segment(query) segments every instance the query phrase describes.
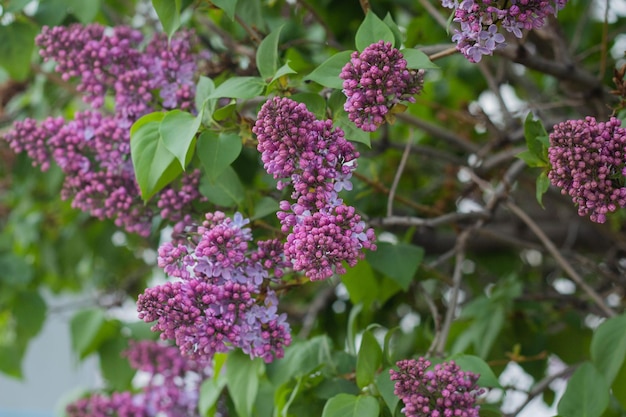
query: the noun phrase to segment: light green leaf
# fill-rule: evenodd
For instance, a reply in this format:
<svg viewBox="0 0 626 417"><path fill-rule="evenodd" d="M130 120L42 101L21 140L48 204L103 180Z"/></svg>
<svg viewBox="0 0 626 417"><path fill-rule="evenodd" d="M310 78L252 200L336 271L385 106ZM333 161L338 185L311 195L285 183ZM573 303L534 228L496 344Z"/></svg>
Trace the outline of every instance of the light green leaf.
<svg viewBox="0 0 626 417"><path fill-rule="evenodd" d="M226 14L231 20L234 20L235 16L235 12L238 0L211 0L211 3L223 10Z"/></svg>
<svg viewBox="0 0 626 417"><path fill-rule="evenodd" d="M335 115L333 121L335 126L341 128L344 132L345 138L352 142L362 143L371 149L371 133L362 130L357 127L349 118L345 111L341 111L341 112Z"/></svg>
<svg viewBox="0 0 626 417"><path fill-rule="evenodd" d="M102 0L93 0L89 1L81 0L64 0L68 12L77 17L80 22L84 24L91 23L95 18L99 12Z"/></svg>
<svg viewBox="0 0 626 417"><path fill-rule="evenodd" d="M566 417L599 417L609 405L609 387L604 376L599 372L593 364L589 362L585 362L575 372L568 382L567 387L559 403L557 408L559 415Z"/></svg>
<svg viewBox="0 0 626 417"><path fill-rule="evenodd" d="M249 417L252 413L252 408L257 395L259 384L259 377L262 373L264 367L262 362L259 358L252 360L246 355L239 351L232 351L228 356L225 364L226 370L226 385L238 415L241 417Z"/></svg>
<svg viewBox="0 0 626 417"><path fill-rule="evenodd" d="M131 128L131 156L137 181L140 188L143 200L147 201L154 195L182 173L182 169L174 154L167 149L160 134L160 125L166 113L157 112L146 115L136 121Z"/></svg>
<svg viewBox="0 0 626 417"><path fill-rule="evenodd" d="M393 45L395 48L399 48L402 43L403 38L399 28L389 12L388 12L383 20L383 21L389 28L392 32L394 36L394 40Z"/></svg>
<svg viewBox="0 0 626 417"><path fill-rule="evenodd" d="M230 98L239 98L246 99L256 97L262 94L266 84L260 77L233 77L228 79L218 86L208 98L221 98L225 97Z"/></svg>
<svg viewBox="0 0 626 417"><path fill-rule="evenodd" d="M403 54L404 58L407 62L407 68L412 69L438 69L439 67L430 60L428 56L423 52L417 49L411 48L406 48L399 51Z"/></svg>
<svg viewBox="0 0 626 417"><path fill-rule="evenodd" d="M326 118L326 101L321 95L314 93L297 93L290 97L291 99L300 103L304 103L309 111L311 111L317 118L322 120Z"/></svg>
<svg viewBox="0 0 626 417"><path fill-rule="evenodd" d="M540 137L548 137L548 135L541 121L542 120L535 120L533 114L529 113L526 118L524 124L524 135L526 143L530 152L539 157L544 157L544 151L547 152L547 150L544 150L544 146L541 140L536 139Z"/></svg>
<svg viewBox="0 0 626 417"><path fill-rule="evenodd" d="M530 167L545 167L549 165L547 161L543 160L542 157L535 154L528 150L526 150L516 155L516 157L522 160Z"/></svg>
<svg viewBox="0 0 626 417"><path fill-rule="evenodd" d="M591 354L591 358L598 371L603 374L608 384L611 385L623 364L626 357L626 315L621 315L606 320L596 329L593 335L590 348Z"/></svg>
<svg viewBox="0 0 626 417"><path fill-rule="evenodd" d="M393 32L377 15L370 10L367 13L365 18L358 29L355 36L355 43L357 50L362 51L367 47L382 40L386 42L394 43L395 39Z"/></svg>
<svg viewBox="0 0 626 417"><path fill-rule="evenodd" d="M34 39L38 32L38 28L33 24L28 21L17 20L7 25L0 25L0 64L7 72L12 79L19 81L25 80L30 73L30 66L32 54L34 47Z"/></svg>
<svg viewBox="0 0 626 417"><path fill-rule="evenodd" d="M537 177L536 184L536 198L539 204L543 207L542 198L543 194L545 194L549 188L550 184L550 181L545 170Z"/></svg>
<svg viewBox="0 0 626 417"><path fill-rule="evenodd" d="M21 365L24 352L22 348L14 344L12 345L0 345L0 372L1 372L13 378L22 379L23 377Z"/></svg>
<svg viewBox="0 0 626 417"><path fill-rule="evenodd" d="M152 0L152 4L166 33L170 39L180 26L180 22L181 0Z"/></svg>
<svg viewBox="0 0 626 417"><path fill-rule="evenodd" d="M159 126L159 131L165 148L173 154L179 162L182 170L185 170L187 163L193 155L195 136L200 126L202 118L202 111L196 117L189 113L178 110L173 110L166 113Z"/></svg>
<svg viewBox="0 0 626 417"><path fill-rule="evenodd" d="M233 207L241 204L245 196L245 190L235 170L229 165L222 173L222 174L213 181L207 179L201 183L200 191L211 203L224 207Z"/></svg>
<svg viewBox="0 0 626 417"><path fill-rule="evenodd" d="M212 131L204 131L197 142L197 153L201 161L209 180L214 183L217 179L237 158L241 152L242 148L242 140L237 134L231 133L221 133L218 135Z"/></svg>
<svg viewBox="0 0 626 417"><path fill-rule="evenodd" d="M363 304L355 304L350 311L348 319L347 333L346 340L346 344L348 353L352 355L357 355L355 342L357 331L357 320L358 316L363 309Z"/></svg>
<svg viewBox="0 0 626 417"><path fill-rule="evenodd" d="M116 322L111 322L106 319L104 313L101 309L94 308L77 312L72 318L70 322L70 331L73 350L78 354L81 360L91 353L97 350L104 341L114 336L117 330Z"/></svg>
<svg viewBox="0 0 626 417"><path fill-rule="evenodd" d="M410 244L403 243L393 244L385 242L381 242L377 244L377 250L368 252L365 257L373 268L392 279L406 291L409 287L420 264L421 264L424 254L423 248Z"/></svg>
<svg viewBox="0 0 626 417"><path fill-rule="evenodd" d="M469 371L480 375L477 384L482 387L499 388L503 388L493 371L485 361L479 357L471 355L459 354L460 355L455 355L450 358L452 360L464 371Z"/></svg>
<svg viewBox="0 0 626 417"><path fill-rule="evenodd" d="M218 399L221 394L223 389L226 384L226 378L218 378L216 379L208 379L203 382L200 388L198 408L202 416L207 416L212 408L216 405Z"/></svg>
<svg viewBox="0 0 626 417"><path fill-rule="evenodd" d="M284 25L282 25L275 29L266 37L262 40L257 49L256 56L256 60L257 68L262 78L267 81L274 78L278 68L279 60L279 56L278 45L281 31Z"/></svg>
<svg viewBox="0 0 626 417"><path fill-rule="evenodd" d="M327 401L322 413L322 417L378 417L380 410L378 401L374 397L368 396L356 396L348 394L339 394Z"/></svg>
<svg viewBox="0 0 626 417"><path fill-rule="evenodd" d="M276 80L285 75L298 73L294 70L294 69L290 67L289 62L287 62L279 68L278 69L273 77L270 82L271 83L272 83Z"/></svg>
<svg viewBox="0 0 626 417"><path fill-rule="evenodd" d="M203 120L210 120L213 114L218 99L208 99L215 89L215 86L213 80L204 76L200 76L196 86L195 105L197 111L203 113Z"/></svg>
<svg viewBox="0 0 626 417"><path fill-rule="evenodd" d="M394 412L400 400L398 396L394 394L395 382L391 380L389 371L393 368L386 368L377 376L375 380L375 384L385 403L389 409L392 415L394 415Z"/></svg>
<svg viewBox="0 0 626 417"><path fill-rule="evenodd" d="M251 220L254 220L262 218L271 214L275 214L279 209L279 205L278 201L273 198L269 197L263 197L255 204L253 217L252 215Z"/></svg>
<svg viewBox="0 0 626 417"><path fill-rule="evenodd" d="M341 276L340 279L347 289L350 300L354 304L362 303L364 306L369 307L373 302L377 300L380 295L380 290L378 282L372 269L368 262L362 261L352 268L348 268L346 273Z"/></svg>
<svg viewBox="0 0 626 417"><path fill-rule="evenodd" d="M367 330L362 334L361 345L357 356L356 377L357 385L359 388L363 388L373 382L378 370L382 364L382 358L383 352L378 342L371 331Z"/></svg>
<svg viewBox="0 0 626 417"><path fill-rule="evenodd" d="M31 2L31 0L7 0L3 5L5 13L13 13L20 12L27 4Z"/></svg>
<svg viewBox="0 0 626 417"><path fill-rule="evenodd" d="M307 375L324 365L331 363L331 340L325 335L311 338L310 340L297 342L285 349L285 354L284 358L269 365L267 371L268 377L274 385L279 386L288 382L293 378L299 378Z"/></svg>
<svg viewBox="0 0 626 417"><path fill-rule="evenodd" d="M339 76L344 66L349 62L352 51L343 51L335 54L322 63L307 76L306 75L305 80L311 80L323 86L338 89L343 89L343 80Z"/></svg>

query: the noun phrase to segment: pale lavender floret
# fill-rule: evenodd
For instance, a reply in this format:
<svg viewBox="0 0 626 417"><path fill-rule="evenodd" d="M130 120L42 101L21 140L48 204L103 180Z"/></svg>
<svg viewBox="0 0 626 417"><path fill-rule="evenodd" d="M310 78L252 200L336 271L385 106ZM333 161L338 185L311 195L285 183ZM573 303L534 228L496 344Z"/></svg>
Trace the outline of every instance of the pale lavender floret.
<svg viewBox="0 0 626 417"><path fill-rule="evenodd" d="M454 30L453 41L457 43L457 49L471 62L479 62L483 55L492 55L494 50L503 45L505 40L503 35L498 32L498 24L518 38L523 38L523 32L542 27L549 15L556 15L557 11L565 7L567 0L514 0L505 3L506 7L501 6L497 3L490 0L466 0L460 1L442 0L442 6L454 9L454 17L453 21L459 24L460 28Z"/></svg>
<svg viewBox="0 0 626 417"><path fill-rule="evenodd" d="M561 189L562 194L570 196L577 207L579 216L589 216L592 221L599 223L605 223L607 213L626 207L626 179L624 175L626 171L626 129L622 128L620 119L612 118L606 122L598 122L592 117L587 117L583 120L570 120L557 124L550 135L550 145L548 152L551 169L548 174L551 183Z"/></svg>
<svg viewBox="0 0 626 417"><path fill-rule="evenodd" d="M385 122L387 114L394 105L404 101L411 102L416 101L413 96L420 93L423 85L423 70L412 70L407 68L407 63L400 51L392 46L389 42L380 41L367 47L360 53L356 51L352 53L350 61L345 65L339 77L344 80L343 85L343 91L347 98L344 109L356 126L365 131L370 132L374 131Z"/></svg>
<svg viewBox="0 0 626 417"><path fill-rule="evenodd" d="M404 405L401 411L407 417L479 417L479 407L476 403L476 397L483 392L477 385L478 375L468 371L462 371L454 361L444 362L436 365L431 369L431 362L422 357L417 359L403 360L396 363L399 371L390 370L391 381L395 381L394 394L400 398Z"/></svg>

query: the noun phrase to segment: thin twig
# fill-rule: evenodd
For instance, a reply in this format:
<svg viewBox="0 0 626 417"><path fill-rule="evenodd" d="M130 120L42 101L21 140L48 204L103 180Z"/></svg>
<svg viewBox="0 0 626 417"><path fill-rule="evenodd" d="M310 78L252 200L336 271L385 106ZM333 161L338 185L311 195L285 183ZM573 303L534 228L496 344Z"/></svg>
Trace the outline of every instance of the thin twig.
<svg viewBox="0 0 626 417"><path fill-rule="evenodd" d="M425 218L406 216L389 216L384 218L372 219L368 222L370 226L394 226L417 227L430 227L432 228L446 224L452 224L463 221L482 219L486 219L489 217L489 213L482 211L475 211L473 212L450 212L437 217L429 218Z"/></svg>
<svg viewBox="0 0 626 417"><path fill-rule="evenodd" d="M399 182L403 172L406 165L407 160L411 150L411 146L413 141L413 137L412 132L408 139L403 153L395 175L393 182L389 190L387 205L387 217L392 216L393 212L393 203L396 193Z"/></svg>
<svg viewBox="0 0 626 417"><path fill-rule="evenodd" d="M456 47L452 47L442 51L438 52L428 56L431 61L434 61L438 59L452 55L458 52L458 50Z"/></svg>
<svg viewBox="0 0 626 417"><path fill-rule="evenodd" d="M533 219L529 216L518 206L511 202L506 202L506 207L525 223L533 233L537 236L544 246L573 281L589 296L604 313L607 317L614 317L616 314L605 302L602 298L593 288L588 285L572 266L563 256L558 249L545 233L541 229Z"/></svg>

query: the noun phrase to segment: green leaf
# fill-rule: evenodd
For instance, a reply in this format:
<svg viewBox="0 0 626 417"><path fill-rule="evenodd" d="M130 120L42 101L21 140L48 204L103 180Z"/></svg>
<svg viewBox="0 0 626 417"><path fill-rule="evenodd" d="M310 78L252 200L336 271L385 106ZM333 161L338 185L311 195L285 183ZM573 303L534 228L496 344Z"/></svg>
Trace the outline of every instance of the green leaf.
<svg viewBox="0 0 626 417"><path fill-rule="evenodd" d="M358 29L355 36L355 43L357 50L362 51L367 47L382 40L393 44L395 39L392 31L377 15L370 10L367 13L365 18Z"/></svg>
<svg viewBox="0 0 626 417"><path fill-rule="evenodd" d="M282 25L275 29L266 37L262 40L257 49L256 56L256 60L257 68L262 78L267 81L274 78L278 68L279 60L279 56L278 45L281 31L284 25Z"/></svg>
<svg viewBox="0 0 626 417"><path fill-rule="evenodd" d="M23 377L21 365L24 351L18 346L14 344L6 346L0 344L0 372L1 372L13 378L22 379Z"/></svg>
<svg viewBox="0 0 626 417"><path fill-rule="evenodd" d="M309 111L311 111L317 118L322 120L326 118L326 101L321 95L313 93L297 93L290 97L291 99L300 103L304 103Z"/></svg>
<svg viewBox="0 0 626 417"><path fill-rule="evenodd" d="M126 357L121 354L128 349L128 343L127 339L116 337L105 341L101 344L98 350L100 366L100 370L107 382L109 387L117 391L124 391L130 388L132 380L135 374L135 370L130 365Z"/></svg>
<svg viewBox="0 0 626 417"><path fill-rule="evenodd" d="M452 360L464 371L470 371L480 375L477 384L482 387L502 388L501 384L491 368L489 366L484 360L477 356L462 354L455 355L450 358Z"/></svg>
<svg viewBox="0 0 626 417"><path fill-rule="evenodd" d="M200 191L211 203L224 207L231 207L241 204L245 196L245 191L241 182L235 170L229 165L215 181L206 180L201 184Z"/></svg>
<svg viewBox="0 0 626 417"><path fill-rule="evenodd" d="M237 158L240 154L242 149L242 140L237 134L231 133L221 133L218 135L212 131L204 131L197 141L197 153L201 161L208 178L211 182L215 183L217 179Z"/></svg>
<svg viewBox="0 0 626 417"><path fill-rule="evenodd" d="M537 177L536 184L536 198L539 203L543 208L542 197L547 191L550 185L550 181L545 170Z"/></svg>
<svg viewBox="0 0 626 417"><path fill-rule="evenodd" d="M608 384L611 385L623 364L626 357L626 315L619 316L610 318L603 322L596 330L593 335L590 348L591 354L591 358L596 367L604 376Z"/></svg>
<svg viewBox="0 0 626 417"><path fill-rule="evenodd" d="M229 394L233 402L238 415L241 417L249 417L252 413L252 408L257 395L259 384L259 377L263 369L263 363L259 358L252 360L246 355L239 351L234 351L229 354L225 364L226 370L226 384L228 388Z"/></svg>
<svg viewBox="0 0 626 417"><path fill-rule="evenodd" d="M279 203L274 198L268 197L263 197L255 204L254 213L250 220L254 220L262 218L271 214L275 214L279 209Z"/></svg>
<svg viewBox="0 0 626 417"><path fill-rule="evenodd" d="M559 403L557 408L559 415L567 417L599 417L609 405L609 387L604 376L599 372L593 364L589 362L585 362L577 369L568 382L567 387Z"/></svg>
<svg viewBox="0 0 626 417"><path fill-rule="evenodd" d="M394 412L400 400L398 396L394 394L395 382L391 380L390 375L390 368L386 368L377 376L375 380L375 384L385 403L391 412L391 415L394 415Z"/></svg>
<svg viewBox="0 0 626 417"><path fill-rule="evenodd" d="M29 22L20 20L16 20L9 25L0 25L0 64L7 72L12 79L19 81L25 80L30 73L30 66L32 54L34 47L34 40L39 30L35 25Z"/></svg>
<svg viewBox="0 0 626 417"><path fill-rule="evenodd" d="M152 0L152 4L166 33L170 39L180 26L180 20L181 0Z"/></svg>
<svg viewBox="0 0 626 417"><path fill-rule="evenodd" d="M8 0L3 4L4 12L7 13L13 13L20 12L27 4L31 2L31 0Z"/></svg>
<svg viewBox="0 0 626 417"><path fill-rule="evenodd" d="M380 290L378 282L372 269L368 262L362 261L352 268L347 268L347 272L340 277L341 280L347 289L350 300L353 304L357 304L361 303L368 308L373 302L377 300L380 294Z"/></svg>
<svg viewBox="0 0 626 417"><path fill-rule="evenodd" d="M543 146L541 142L536 140L539 137L548 137L548 134L540 120L535 120L533 114L529 113L526 118L524 124L524 135L529 151L534 154L538 156L543 155Z"/></svg>
<svg viewBox="0 0 626 417"><path fill-rule="evenodd" d="M343 89L343 80L339 76L344 66L349 62L352 51L343 51L335 54L322 63L307 76L306 75L305 80L313 81L323 86L338 89Z"/></svg>
<svg viewBox="0 0 626 417"><path fill-rule="evenodd" d="M235 12L237 4L237 0L211 0L211 3L223 10L226 14L231 20L234 20L235 16Z"/></svg>
<svg viewBox="0 0 626 417"><path fill-rule="evenodd" d="M524 161L530 167L545 167L549 165L548 162L544 160L539 156L535 154L528 150L520 153L515 156Z"/></svg>
<svg viewBox="0 0 626 417"><path fill-rule="evenodd" d="M199 398L198 405L198 410L200 411L200 415L204 416L208 415L209 411L216 405L218 399L221 394L223 389L226 384L226 378L217 378L216 380L212 379L208 379L203 382L200 388Z"/></svg>
<svg viewBox="0 0 626 417"><path fill-rule="evenodd" d="M438 69L439 67L430 60L428 56L423 52L417 49L411 48L406 48L399 51L403 54L404 58L407 62L407 68L412 69Z"/></svg>
<svg viewBox="0 0 626 417"><path fill-rule="evenodd" d="M377 250L368 252L366 258L373 268L392 279L406 291L408 289L423 258L424 252L423 248L410 244L403 243L393 244L386 242L381 242L377 244Z"/></svg>
<svg viewBox="0 0 626 417"><path fill-rule="evenodd" d="M618 372L611 386L612 391L613 395L624 409L626 409L626 363L623 363Z"/></svg>
<svg viewBox="0 0 626 417"><path fill-rule="evenodd" d="M378 401L374 397L368 396L356 396L342 393L328 400L322 412L322 417L378 417L380 410Z"/></svg>
<svg viewBox="0 0 626 417"><path fill-rule="evenodd" d="M356 348L355 343L357 331L357 318L360 313L363 309L363 304L357 304L352 307L349 314L346 341L346 345L348 353L352 355L356 355Z"/></svg>
<svg viewBox="0 0 626 417"><path fill-rule="evenodd" d="M156 112L145 115L135 122L131 128L131 156L137 181L140 188L143 200L147 201L154 195L182 173L182 169L174 154L167 149L160 133L160 125L166 113Z"/></svg>
<svg viewBox="0 0 626 417"><path fill-rule="evenodd" d="M68 12L75 16L80 22L84 24L91 23L95 18L99 12L102 0L84 1L86 0L64 0L66 7Z"/></svg>
<svg viewBox="0 0 626 417"><path fill-rule="evenodd" d="M285 349L285 356L281 360L273 362L268 368L267 373L270 380L274 385L279 386L288 382L293 378L299 378L307 375L324 365L331 363L331 340L326 336L316 336L309 340L297 342Z"/></svg>
<svg viewBox="0 0 626 417"><path fill-rule="evenodd" d="M357 386L362 389L373 382L377 372L382 363L383 352L378 342L371 331L367 330L362 335L361 345L357 356L356 375Z"/></svg>
<svg viewBox="0 0 626 417"><path fill-rule="evenodd" d="M16 329L19 342L25 343L39 333L45 321L47 308L45 302L41 296L37 291L25 291L19 293L13 303L13 311L14 317L17 323Z"/></svg>
<svg viewBox="0 0 626 417"><path fill-rule="evenodd" d="M193 155L195 134L196 134L200 126L202 118L202 111L196 117L189 113L178 110L173 110L166 113L159 126L159 131L163 144L168 151L172 153L179 162L181 169L184 171L188 162Z"/></svg>
<svg viewBox="0 0 626 417"><path fill-rule="evenodd" d="M70 322L70 331L73 350L78 354L81 360L91 353L97 350L103 342L115 334L116 327L113 323L106 320L104 313L101 309L95 308L77 312L72 318Z"/></svg>
<svg viewBox="0 0 626 417"><path fill-rule="evenodd" d="M211 118L215 109L218 99L210 99L209 97L215 89L215 86L213 80L204 76L200 76L196 86L195 105L196 109L203 114L202 121L211 120Z"/></svg>
<svg viewBox="0 0 626 417"><path fill-rule="evenodd" d="M262 94L266 84L260 77L233 77L228 79L218 86L208 98L221 98L225 97L230 98L238 98L247 99L256 97Z"/></svg>
<svg viewBox="0 0 626 417"><path fill-rule="evenodd" d="M279 68L278 69L272 78L270 82L271 83L272 83L276 80L285 75L298 73L289 65L289 61Z"/></svg>
<svg viewBox="0 0 626 417"><path fill-rule="evenodd" d="M383 21L389 28L392 32L394 36L394 40L393 45L395 48L399 48L402 43L403 36L402 35L399 28L389 12L388 12L383 20Z"/></svg>
<svg viewBox="0 0 626 417"><path fill-rule="evenodd" d="M344 131L345 137L348 141L362 143L371 149L371 132L366 132L358 128L349 118L345 111L341 111L341 113L335 115L333 120L336 127L340 128Z"/></svg>

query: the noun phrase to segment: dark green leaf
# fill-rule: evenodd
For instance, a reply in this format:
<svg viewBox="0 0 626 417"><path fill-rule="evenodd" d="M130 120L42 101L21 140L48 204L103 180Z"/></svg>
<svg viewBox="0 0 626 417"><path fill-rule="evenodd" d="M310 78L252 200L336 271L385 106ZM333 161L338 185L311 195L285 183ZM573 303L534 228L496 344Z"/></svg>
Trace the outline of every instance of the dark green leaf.
<svg viewBox="0 0 626 417"><path fill-rule="evenodd" d="M378 417L380 409L378 402L374 397L368 396L356 396L348 394L339 394L329 400L328 400L323 410L322 417Z"/></svg>
<svg viewBox="0 0 626 417"><path fill-rule="evenodd" d="M624 409L626 410L626 361L620 368L613 382L611 387L613 395Z"/></svg>
<svg viewBox="0 0 626 417"><path fill-rule="evenodd" d="M359 388L363 388L373 382L378 370L382 364L382 350L378 342L371 331L366 330L363 334L357 358L356 377L357 384Z"/></svg>
<svg viewBox="0 0 626 417"><path fill-rule="evenodd" d="M262 94L266 84L260 77L233 77L228 79L218 86L208 98L221 98L225 97L230 98L239 98L246 99L256 97Z"/></svg>
<svg viewBox="0 0 626 417"><path fill-rule="evenodd" d="M152 0L152 4L166 33L170 39L180 26L180 22L181 0Z"/></svg>
<svg viewBox="0 0 626 417"><path fill-rule="evenodd" d="M194 116L189 113L178 110L173 110L166 113L159 126L159 132L165 148L174 155L179 162L181 169L185 171L187 163L193 155L195 134L196 134L200 126L202 118L202 112L198 116Z"/></svg>
<svg viewBox="0 0 626 417"><path fill-rule="evenodd" d="M533 114L529 113L526 118L524 124L524 135L528 150L539 158L547 161L547 148L543 139L537 139L543 137L547 138L548 134L540 120L535 120Z"/></svg>
<svg viewBox="0 0 626 417"><path fill-rule="evenodd" d="M590 348L591 352L591 358L598 371L605 376L607 383L611 385L623 364L626 357L626 315L621 315L606 320L597 328L593 335Z"/></svg>
<svg viewBox="0 0 626 417"><path fill-rule="evenodd" d="M197 153L201 161L209 180L214 183L217 179L237 158L240 154L242 149L242 140L237 134L231 133L221 133L218 135L212 131L204 131L197 141Z"/></svg>
<svg viewBox="0 0 626 417"><path fill-rule="evenodd" d="M238 0L211 0L211 3L223 10L226 14L231 20L234 20L237 3Z"/></svg>
<svg viewBox="0 0 626 417"><path fill-rule="evenodd" d="M313 81L323 86L338 89L343 89L343 80L339 76L344 66L349 62L352 51L343 51L335 54L321 64L308 75L304 79Z"/></svg>
<svg viewBox="0 0 626 417"><path fill-rule="evenodd" d="M70 322L70 331L73 350L78 354L80 359L82 359L99 348L101 344L115 334L116 328L115 323L107 321L102 310L95 308L77 312L72 318Z"/></svg>
<svg viewBox="0 0 626 417"><path fill-rule="evenodd" d="M404 58L407 62L407 68L412 69L438 69L439 67L431 61L427 55L421 51L417 49L410 48L406 48L399 51L403 54Z"/></svg>
<svg viewBox="0 0 626 417"><path fill-rule="evenodd" d="M20 342L25 343L30 339L39 333L45 321L47 308L44 300L37 291L25 291L19 293L13 303L13 312L17 325L16 331Z"/></svg>
<svg viewBox="0 0 626 417"><path fill-rule="evenodd" d="M23 349L15 344L6 346L0 344L0 372L14 378L21 379L23 377L21 365L24 352Z"/></svg>
<svg viewBox="0 0 626 417"><path fill-rule="evenodd" d="M317 118L322 120L326 118L326 102L322 96L318 94L312 93L299 93L289 97L293 100L305 104L308 110L312 112Z"/></svg>
<svg viewBox="0 0 626 417"><path fill-rule="evenodd" d="M27 78L30 73L30 68L31 58L34 47L34 39L38 32L38 28L33 24L28 21L17 20L7 25L0 25L0 64L14 80L22 81Z"/></svg>
<svg viewBox="0 0 626 417"><path fill-rule="evenodd" d="M361 303L368 308L373 302L377 300L380 294L380 289L377 281L374 272L368 262L362 261L352 268L347 268L347 272L341 276L341 282L345 285L352 303L357 304Z"/></svg>
<svg viewBox="0 0 626 417"><path fill-rule="evenodd" d="M249 417L252 413L252 408L257 395L259 384L259 377L263 370L263 363L259 358L252 360L246 355L239 351L232 351L228 356L225 366L226 368L226 384L228 388L229 394L233 402L238 415L241 417Z"/></svg>
<svg viewBox="0 0 626 417"><path fill-rule="evenodd" d="M228 166L215 181L206 180L201 185L200 192L207 197L209 201L219 206L226 207L231 207L241 204L245 196L245 191L241 182L237 174L233 168Z"/></svg>
<svg viewBox="0 0 626 417"><path fill-rule="evenodd" d="M368 11L364 20L358 29L355 36L355 43L357 50L362 51L367 47L382 40L393 44L395 39L392 30L374 13L370 10Z"/></svg>
<svg viewBox="0 0 626 417"><path fill-rule="evenodd" d="M366 258L373 268L392 279L406 291L409 287L422 260L424 253L423 248L414 245L403 243L393 244L385 242L380 242L377 246L377 250L368 252Z"/></svg>
<svg viewBox="0 0 626 417"><path fill-rule="evenodd" d="M84 1L86 0L64 0L68 12L77 17L80 22L84 24L91 23L97 15L100 9L101 3L102 0Z"/></svg>
<svg viewBox="0 0 626 417"><path fill-rule="evenodd" d="M593 364L589 362L585 362L575 372L568 382L567 387L557 407L559 415L566 417L599 417L609 405L609 387L604 376L599 372Z"/></svg>
<svg viewBox="0 0 626 417"><path fill-rule="evenodd" d="M250 220L254 220L262 218L271 214L275 214L279 209L279 203L274 199L270 197L263 197L255 204L254 213Z"/></svg>
<svg viewBox="0 0 626 417"><path fill-rule="evenodd" d="M128 343L127 339L116 337L103 342L98 349L100 368L102 374L111 388L117 391L124 391L129 389L134 375L135 371L130 365L127 358L122 355L128 348Z"/></svg>
<svg viewBox="0 0 626 417"><path fill-rule="evenodd" d="M389 28L392 32L394 36L394 40L393 44L395 48L399 48L399 47L402 43L403 36L402 35L396 23L393 19L390 13L387 13L387 14L383 20L383 21Z"/></svg>
<svg viewBox="0 0 626 417"><path fill-rule="evenodd" d="M145 115L133 124L131 128L131 156L137 181L144 201L148 201L151 197L182 173L182 169L174 154L167 149L160 134L160 125L165 113L157 112Z"/></svg>
<svg viewBox="0 0 626 417"><path fill-rule="evenodd" d="M398 396L394 394L395 382L390 379L390 375L389 371L393 368L386 368L377 376L375 380L375 384L385 403L389 409L392 416L400 400Z"/></svg>
<svg viewBox="0 0 626 417"><path fill-rule="evenodd" d="M208 415L209 410L213 408L216 404L218 399L221 394L226 382L226 378L217 378L216 380L212 379L208 379L203 382L201 386L199 395L198 408L202 416Z"/></svg>
<svg viewBox="0 0 626 417"><path fill-rule="evenodd" d="M283 25L282 25L275 29L266 37L263 40L258 46L256 54L256 61L257 67L261 76L264 80L268 81L274 77L277 71L279 63L279 55L278 46L280 35Z"/></svg>

